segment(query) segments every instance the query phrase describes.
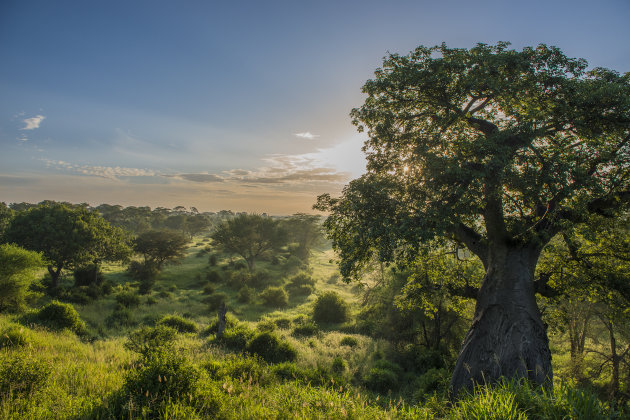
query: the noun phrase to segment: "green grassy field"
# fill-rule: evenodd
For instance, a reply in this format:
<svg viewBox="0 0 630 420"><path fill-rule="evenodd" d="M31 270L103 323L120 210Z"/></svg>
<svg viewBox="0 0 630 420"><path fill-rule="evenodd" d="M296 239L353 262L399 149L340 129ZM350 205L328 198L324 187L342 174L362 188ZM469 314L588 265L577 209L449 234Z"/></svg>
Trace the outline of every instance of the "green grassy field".
<svg viewBox="0 0 630 420"><path fill-rule="evenodd" d="M558 383L553 394L539 394L524 384L506 384L491 392L481 390L453 405L443 391L421 395L387 391L387 376L379 379L386 385L379 391L365 389L366 380L391 349L391 343L353 332L352 321L360 306L359 295L352 290L357 286L341 282L329 246L314 250L309 267L291 267L286 257L257 262L257 270L265 273L265 284L254 287L251 302L243 303L238 300L239 284L230 283L231 274L239 271L239 260L209 249L207 238L199 237L192 241L184 259L179 264L167 266L159 276L151 294L139 296L139 305L128 310L132 317L128 325L108 325L108 318L118 310L117 296L126 293L136 294L137 285L128 278L122 265L104 266L105 279L113 284L112 293L89 303L73 305L87 326L87 333L80 336L67 330L54 332L29 321L28 315L0 315L0 375L0 418L21 419L160 418L179 419L219 418L230 419L294 418L415 419L447 418L564 419L614 418L622 416L590 394ZM283 287L298 270L305 270L314 280L314 292L309 295L291 296L285 308L266 307L259 296L267 283ZM154 326L166 315L177 315L193 324L195 333L179 333L166 329L173 337L153 341L147 354L129 350L129 335L143 326L145 336L160 329ZM312 320L314 305L318 295L333 291L349 304L350 316L347 322L315 325ZM237 323L228 328L232 341L218 340L210 328L218 315L204 300L211 294L226 294L229 318ZM265 361L269 354L251 344L259 338L272 339L291 350L285 360ZM558 341L555 345L554 365L565 366L566 350ZM205 289L208 285L207 273L216 270L224 280L211 283L213 290L210 294ZM419 379L397 370L397 381L415 384ZM210 254L216 255L216 266L209 266ZM241 335L247 339L238 344Z"/></svg>

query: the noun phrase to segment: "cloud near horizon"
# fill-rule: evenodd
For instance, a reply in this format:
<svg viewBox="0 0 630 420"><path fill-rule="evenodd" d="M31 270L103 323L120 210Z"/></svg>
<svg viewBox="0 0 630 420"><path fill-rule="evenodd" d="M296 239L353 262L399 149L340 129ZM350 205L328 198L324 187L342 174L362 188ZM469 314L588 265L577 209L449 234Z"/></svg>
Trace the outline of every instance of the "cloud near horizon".
<svg viewBox="0 0 630 420"><path fill-rule="evenodd" d="M24 119L23 121L26 125L20 130L33 130L39 128L42 122L46 117L42 115L36 115L35 117L29 118Z"/></svg>
<svg viewBox="0 0 630 420"><path fill-rule="evenodd" d="M295 136L301 138L312 140L321 136L311 133L307 131L307 132L294 133Z"/></svg>
<svg viewBox="0 0 630 420"><path fill-rule="evenodd" d="M46 164L46 166L58 169L62 169L85 175L98 177L115 180L119 180L120 177L154 176L159 175L154 171L146 169L131 168L87 165L80 165L58 160L42 159Z"/></svg>

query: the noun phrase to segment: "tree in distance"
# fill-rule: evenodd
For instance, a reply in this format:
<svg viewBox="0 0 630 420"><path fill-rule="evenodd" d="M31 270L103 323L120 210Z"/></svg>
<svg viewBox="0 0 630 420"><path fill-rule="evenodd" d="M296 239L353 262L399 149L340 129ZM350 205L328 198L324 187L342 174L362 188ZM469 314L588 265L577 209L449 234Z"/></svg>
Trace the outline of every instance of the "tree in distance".
<svg viewBox="0 0 630 420"><path fill-rule="evenodd" d="M155 266L160 271L162 267L166 262L173 262L184 257L184 252L187 248L188 240L185 236L179 233L171 231L147 231L138 235L134 242L134 250L138 253L143 255L145 264L151 264Z"/></svg>
<svg viewBox="0 0 630 420"><path fill-rule="evenodd" d="M310 215L302 213L298 213L288 218L283 220L282 223L287 232L290 242L298 244L294 254L302 260L308 260L312 248L322 242L323 236L321 221L321 216L317 215Z"/></svg>
<svg viewBox="0 0 630 420"><path fill-rule="evenodd" d="M271 218L258 215L243 214L228 220L219 226L212 236L216 244L223 248L226 252L239 255L245 259L248 265L250 272L253 272L256 260L260 258L266 252L277 249L286 243L286 232L280 228L278 221Z"/></svg>
<svg viewBox="0 0 630 420"><path fill-rule="evenodd" d="M321 195L315 207L331 213L324 224L341 259L340 268L345 278L357 277L374 256L380 261L401 263L411 260L425 241L443 237L464 245L481 260L486 271L480 288L471 297L477 298L474 319L465 339L450 382L453 392L479 384L496 382L501 377L523 377L539 384L552 384L551 355L546 331L534 294L548 290L542 278L535 281L534 272L543 247L555 236L586 220L590 213L611 216L628 205L630 197L630 73L623 75L599 67L588 72L585 60L567 58L558 48L541 45L517 51L502 42L494 46L480 44L470 49L453 49L443 45L429 48L421 46L405 56L390 54L362 90L368 96L362 106L352 111L353 123L369 137L363 148L367 156L367 173L346 185L340 198Z"/></svg>
<svg viewBox="0 0 630 420"><path fill-rule="evenodd" d="M5 241L19 245L26 249L41 252L48 263L48 271L51 277L53 287L57 287L62 268L76 268L88 264L98 264L103 261L120 261L126 259L130 252L127 235L123 230L112 226L95 212L91 212L84 206L71 207L67 204L51 202L44 202L23 212L18 213L11 221L5 232Z"/></svg>
<svg viewBox="0 0 630 420"><path fill-rule="evenodd" d="M0 244L0 312L8 310L19 310L24 304L27 289L33 279L35 271L44 266L41 254L33 251L29 251L12 244Z"/></svg>

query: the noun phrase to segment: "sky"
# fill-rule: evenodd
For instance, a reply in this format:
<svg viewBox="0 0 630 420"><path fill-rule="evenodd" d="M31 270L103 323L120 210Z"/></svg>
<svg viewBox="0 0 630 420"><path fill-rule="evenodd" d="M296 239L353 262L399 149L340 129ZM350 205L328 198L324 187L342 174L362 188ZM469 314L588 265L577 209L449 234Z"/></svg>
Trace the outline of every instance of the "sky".
<svg viewBox="0 0 630 420"><path fill-rule="evenodd" d="M193 206L202 211L232 210L282 215L310 211L319 193L339 194L344 185L364 172L363 137L350 122L349 112L363 103L361 88L388 53L406 54L419 45L432 46L444 42L450 47L472 48L478 42L510 41L515 49L542 43L559 47L567 56L587 59L591 67L606 67L624 73L630 70L630 0L543 0L518 1L502 0L380 1L364 0L306 1L118 0L98 1L0 0L0 202L37 202L48 200L158 207Z"/></svg>

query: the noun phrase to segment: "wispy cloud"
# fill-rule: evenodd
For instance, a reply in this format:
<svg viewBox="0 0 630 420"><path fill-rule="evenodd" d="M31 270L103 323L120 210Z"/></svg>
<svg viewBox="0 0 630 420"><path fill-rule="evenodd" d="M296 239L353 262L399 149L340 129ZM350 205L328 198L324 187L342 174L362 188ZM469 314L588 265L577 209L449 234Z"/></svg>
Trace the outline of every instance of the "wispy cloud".
<svg viewBox="0 0 630 420"><path fill-rule="evenodd" d="M311 133L307 131L307 132L294 133L295 136L301 138L312 140L317 138L321 136Z"/></svg>
<svg viewBox="0 0 630 420"><path fill-rule="evenodd" d="M26 125L20 130L33 130L39 128L42 122L46 117L42 115L36 115L35 117L29 118L24 119L23 121Z"/></svg>
<svg viewBox="0 0 630 420"><path fill-rule="evenodd" d="M205 173L187 173L189 174L165 175L164 176L195 182L201 183L205 183L224 182L225 180L224 178L218 175Z"/></svg>
<svg viewBox="0 0 630 420"><path fill-rule="evenodd" d="M58 160L42 159L45 162L47 166L67 170L85 175L105 178L110 179L118 179L122 177L155 176L159 174L154 171L146 169L103 166L80 165Z"/></svg>

